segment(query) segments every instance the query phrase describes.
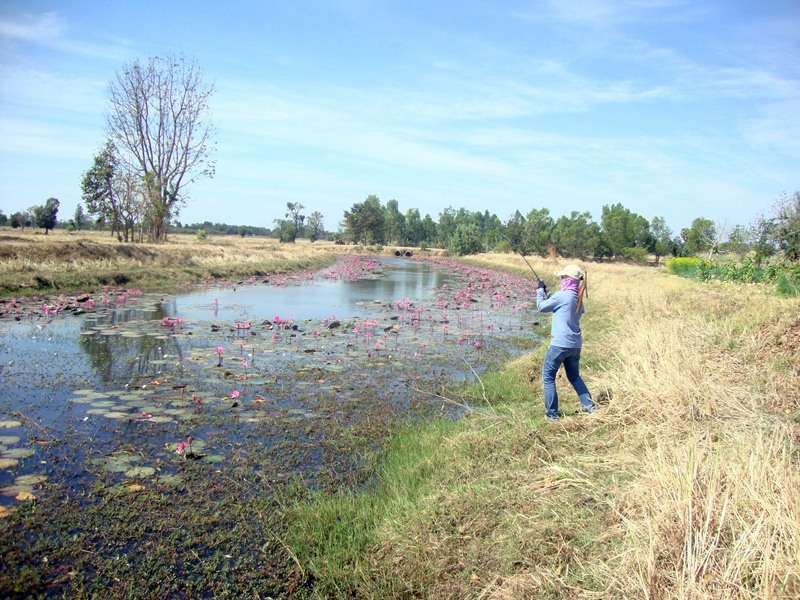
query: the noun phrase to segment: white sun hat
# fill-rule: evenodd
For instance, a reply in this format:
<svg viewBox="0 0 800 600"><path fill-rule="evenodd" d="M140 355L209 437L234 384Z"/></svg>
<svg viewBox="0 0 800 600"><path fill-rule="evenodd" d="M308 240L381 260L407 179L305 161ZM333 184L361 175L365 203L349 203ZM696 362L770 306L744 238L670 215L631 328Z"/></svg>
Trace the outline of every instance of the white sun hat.
<svg viewBox="0 0 800 600"><path fill-rule="evenodd" d="M554 272L556 276L561 277L567 276L577 280L583 280L585 277L585 273L581 268L574 264L566 265L562 270Z"/></svg>

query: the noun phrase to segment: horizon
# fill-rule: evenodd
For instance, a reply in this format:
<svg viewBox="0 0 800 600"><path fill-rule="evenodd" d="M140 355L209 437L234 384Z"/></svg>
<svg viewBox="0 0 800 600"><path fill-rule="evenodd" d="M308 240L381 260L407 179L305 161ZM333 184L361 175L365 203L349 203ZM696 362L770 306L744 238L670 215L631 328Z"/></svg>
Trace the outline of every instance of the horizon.
<svg viewBox="0 0 800 600"><path fill-rule="evenodd" d="M210 106L217 128L216 176L187 187L188 202L173 221L273 227L291 201L324 215L324 229L335 232L344 212L371 195L398 202L401 213L416 208L436 221L445 208L494 213L504 223L516 211L547 208L553 217L586 212L599 224L602 207L618 203L649 220L661 215L676 235L700 216L728 226L751 224L761 213L769 214L779 196L795 192L800 151L800 4L786 0L757 3L663 0L618 2L595 0L576 5L568 1L444 4L373 2L297 2L290 5L243 2L232 5L142 2L134 6L11 0L0 5L0 206L7 215L58 197L62 221L70 219L81 198L80 179L103 144L108 85L126 62L177 53L193 58L216 89Z"/></svg>

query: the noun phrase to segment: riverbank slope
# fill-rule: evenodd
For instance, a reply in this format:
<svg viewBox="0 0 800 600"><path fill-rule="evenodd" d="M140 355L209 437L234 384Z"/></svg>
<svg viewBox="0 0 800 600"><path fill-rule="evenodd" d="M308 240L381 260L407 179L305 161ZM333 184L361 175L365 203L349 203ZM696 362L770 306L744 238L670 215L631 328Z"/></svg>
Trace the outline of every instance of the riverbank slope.
<svg viewBox="0 0 800 600"><path fill-rule="evenodd" d="M602 409L589 416L578 416L578 404L563 378L558 383L568 417L551 424L543 420L539 375L544 348L483 379L462 401L475 405L473 414L455 423L441 422L399 433L379 463L379 482L373 490L356 495L319 496L310 504L297 504L288 512L294 522L289 543L315 582L315 597L531 598L792 598L800 596L800 455L800 303L755 286L700 284L651 268L612 264L588 264L589 282L582 371ZM522 272L528 269L519 257L492 254L466 258L472 264ZM536 271L550 281L557 263L535 260Z"/></svg>

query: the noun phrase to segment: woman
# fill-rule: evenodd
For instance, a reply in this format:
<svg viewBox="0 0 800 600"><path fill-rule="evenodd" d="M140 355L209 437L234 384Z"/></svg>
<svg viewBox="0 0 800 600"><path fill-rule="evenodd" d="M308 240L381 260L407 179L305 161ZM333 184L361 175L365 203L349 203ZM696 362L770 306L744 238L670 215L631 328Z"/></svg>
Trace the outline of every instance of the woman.
<svg viewBox="0 0 800 600"><path fill-rule="evenodd" d="M548 297L546 286L542 280L538 280L536 298L538 312L553 312L551 328L551 342L544 359L542 374L544 390L545 416L551 420L558 419L558 398L555 380L559 368L563 363L567 378L577 393L584 412L592 412L596 409L590 393L579 373L579 365L582 343L582 335L580 327L580 318L584 311L583 300L586 290L586 275L577 265L568 265L562 270L554 273L561 278L561 290Z"/></svg>

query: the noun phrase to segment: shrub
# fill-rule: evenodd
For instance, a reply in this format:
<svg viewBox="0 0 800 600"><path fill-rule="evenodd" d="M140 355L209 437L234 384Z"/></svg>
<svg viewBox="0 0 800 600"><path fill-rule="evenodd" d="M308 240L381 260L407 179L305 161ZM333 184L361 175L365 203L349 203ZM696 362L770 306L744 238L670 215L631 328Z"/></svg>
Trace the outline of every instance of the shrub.
<svg viewBox="0 0 800 600"><path fill-rule="evenodd" d="M512 252L512 247L511 243L507 240L502 240L495 246L495 250L500 253L508 254Z"/></svg>
<svg viewBox="0 0 800 600"><path fill-rule="evenodd" d="M207 235L204 229L199 229L196 234L197 241L205 241Z"/></svg>
<svg viewBox="0 0 800 600"><path fill-rule="evenodd" d="M694 277L698 267L697 265L698 259L694 257L675 257L666 261L666 267L669 272L676 275L689 278Z"/></svg>
<svg viewBox="0 0 800 600"><path fill-rule="evenodd" d="M781 270L777 276L777 294L785 296L796 296L800 295L800 264L796 263Z"/></svg>
<svg viewBox="0 0 800 600"><path fill-rule="evenodd" d="M623 249L623 255L626 260L639 265L645 264L648 261L649 255L646 249L638 247L631 247Z"/></svg>

